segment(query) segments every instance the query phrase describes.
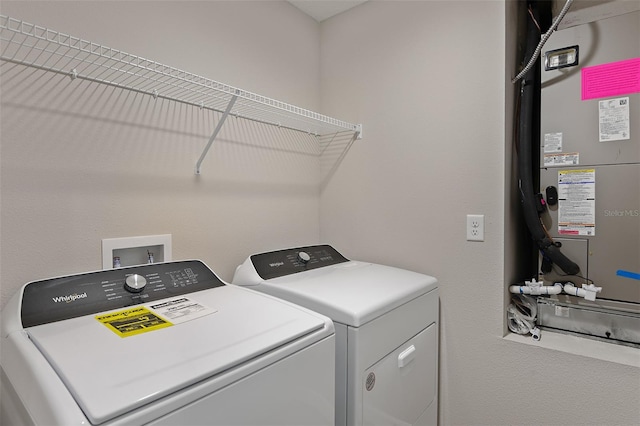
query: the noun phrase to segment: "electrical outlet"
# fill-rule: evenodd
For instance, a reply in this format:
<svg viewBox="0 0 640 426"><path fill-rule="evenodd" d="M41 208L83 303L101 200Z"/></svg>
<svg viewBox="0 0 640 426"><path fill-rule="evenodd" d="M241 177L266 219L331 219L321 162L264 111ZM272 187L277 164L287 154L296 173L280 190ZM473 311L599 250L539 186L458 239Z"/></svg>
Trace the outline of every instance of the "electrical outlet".
<svg viewBox="0 0 640 426"><path fill-rule="evenodd" d="M484 241L484 215L478 215L468 214L467 217L467 223L466 232L468 241Z"/></svg>

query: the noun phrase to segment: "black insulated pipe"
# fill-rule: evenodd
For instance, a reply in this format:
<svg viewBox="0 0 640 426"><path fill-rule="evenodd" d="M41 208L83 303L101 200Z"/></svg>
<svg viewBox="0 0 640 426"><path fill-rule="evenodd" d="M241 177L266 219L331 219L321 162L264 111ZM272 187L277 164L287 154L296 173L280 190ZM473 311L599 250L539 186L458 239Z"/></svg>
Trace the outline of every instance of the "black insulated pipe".
<svg viewBox="0 0 640 426"><path fill-rule="evenodd" d="M567 275L577 275L580 270L579 266L564 255L559 248L547 234L540 220L537 205L536 193L534 189L533 168L533 152L538 152L538 143L534 144L534 135L540 133L534 127L537 101L536 103L536 95L540 90L540 59L523 77L521 81L520 110L518 128L519 147L518 154L518 170L521 201L525 222L532 237L546 262L557 265ZM527 18L527 39L524 64L528 62L533 55L540 40L540 30L535 24L532 17ZM535 16L537 12L536 7L538 2L529 2Z"/></svg>

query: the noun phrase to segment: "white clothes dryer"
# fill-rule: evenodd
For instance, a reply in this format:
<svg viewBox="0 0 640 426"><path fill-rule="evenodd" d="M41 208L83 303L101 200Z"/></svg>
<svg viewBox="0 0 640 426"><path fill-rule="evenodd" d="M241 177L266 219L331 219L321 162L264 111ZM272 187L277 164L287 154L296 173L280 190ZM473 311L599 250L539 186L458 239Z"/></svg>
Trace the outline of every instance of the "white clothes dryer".
<svg viewBox="0 0 640 426"><path fill-rule="evenodd" d="M232 283L264 292L306 307L331 318L336 328L336 425L437 425L438 349L438 326L439 306L437 281L434 277L384 265L348 260L328 244L287 249L253 255L237 268Z"/></svg>
<svg viewBox="0 0 640 426"><path fill-rule="evenodd" d="M333 324L329 318L288 302L224 283L202 262L196 260L162 263L94 272L33 282L25 284L2 311L1 355L3 424L70 425L327 425L334 421L334 377L334 361L335 337Z"/></svg>

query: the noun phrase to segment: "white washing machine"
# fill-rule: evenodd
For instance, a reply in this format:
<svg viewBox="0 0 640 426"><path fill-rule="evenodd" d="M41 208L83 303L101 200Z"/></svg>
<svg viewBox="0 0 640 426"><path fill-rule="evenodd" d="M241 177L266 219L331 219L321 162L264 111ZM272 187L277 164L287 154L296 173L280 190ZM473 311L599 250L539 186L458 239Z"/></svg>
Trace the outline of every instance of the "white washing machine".
<svg viewBox="0 0 640 426"><path fill-rule="evenodd" d="M334 363L335 337L333 324L329 318L285 301L224 283L201 261L181 261L94 272L27 283L2 311L2 344L1 351L3 424L69 425L328 425L334 421L334 377Z"/></svg>
<svg viewBox="0 0 640 426"><path fill-rule="evenodd" d="M437 280L433 277L401 269L370 263L348 260L328 244L288 249L253 255L237 268L232 282L290 301L330 317L334 322L336 330L336 425L437 425L438 330L438 318L439 306Z"/></svg>

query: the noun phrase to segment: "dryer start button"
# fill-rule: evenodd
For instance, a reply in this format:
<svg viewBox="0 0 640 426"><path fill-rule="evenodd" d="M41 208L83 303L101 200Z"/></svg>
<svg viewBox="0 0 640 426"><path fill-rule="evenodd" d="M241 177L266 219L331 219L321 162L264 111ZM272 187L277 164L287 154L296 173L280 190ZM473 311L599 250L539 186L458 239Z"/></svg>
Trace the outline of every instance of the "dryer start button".
<svg viewBox="0 0 640 426"><path fill-rule="evenodd" d="M127 277L125 281L125 285L124 286L127 291L135 293L141 292L143 290L147 283L146 279L142 276L137 274L132 274Z"/></svg>

